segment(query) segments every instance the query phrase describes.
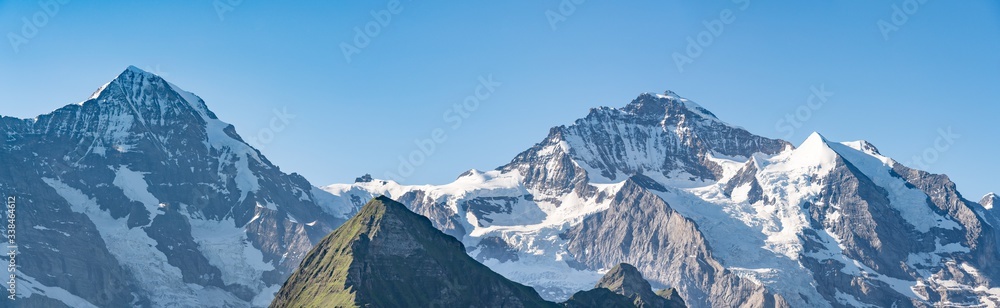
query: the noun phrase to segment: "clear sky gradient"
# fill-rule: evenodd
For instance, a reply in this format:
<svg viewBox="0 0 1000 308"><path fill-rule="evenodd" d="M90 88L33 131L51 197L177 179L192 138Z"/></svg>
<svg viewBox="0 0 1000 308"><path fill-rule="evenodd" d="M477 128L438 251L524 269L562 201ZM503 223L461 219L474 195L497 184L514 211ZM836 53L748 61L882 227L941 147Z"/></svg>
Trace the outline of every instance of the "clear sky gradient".
<svg viewBox="0 0 1000 308"><path fill-rule="evenodd" d="M0 29L6 39L0 46L0 114L29 118L84 99L131 64L152 72L202 97L223 120L231 123L285 171L301 173L316 185L348 182L368 172L379 178L399 171L400 158L422 149L413 141L431 138L438 128L440 142L402 183L448 183L467 169L493 170L545 137L550 127L571 123L596 106L622 107L642 92L672 90L703 105L724 120L765 136L786 139L797 145L814 130L835 141L868 140L901 162L915 162L931 172L948 174L967 198L977 201L984 193L1000 190L1000 123L1000 4L996 1L784 1L780 3L752 1L568 1L316 1L312 4L256 1L0 1ZM493 93L482 89L476 110L452 110L476 91L481 79L493 78ZM808 99L815 88L831 93L826 101ZM357 40L356 27L364 32L367 25L373 37ZM678 70L677 54L691 59ZM346 43L354 46L349 61L343 51ZM951 129L952 138L942 139L939 132ZM275 110L295 116L276 117Z"/></svg>

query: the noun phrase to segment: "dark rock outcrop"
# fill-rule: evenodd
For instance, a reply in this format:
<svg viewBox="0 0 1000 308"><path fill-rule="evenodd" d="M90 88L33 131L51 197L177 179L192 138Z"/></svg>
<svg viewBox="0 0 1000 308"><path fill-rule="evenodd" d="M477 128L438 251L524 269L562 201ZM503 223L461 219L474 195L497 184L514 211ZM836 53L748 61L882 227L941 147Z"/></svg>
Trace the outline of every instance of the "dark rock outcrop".
<svg viewBox="0 0 1000 308"><path fill-rule="evenodd" d="M712 257L711 249L695 224L675 211L659 197L640 185L641 181L637 182L629 179L615 196L608 210L590 216L567 232L568 250L581 268L598 269L605 264L616 264L625 263L634 264L651 279L671 285L685 293L688 301L710 302L714 306L738 306L748 304L762 307L768 299L775 297L764 289L727 271L719 262Z"/></svg>
<svg viewBox="0 0 1000 308"><path fill-rule="evenodd" d="M625 263L621 263L613 268L596 284L595 288L603 288L626 297L634 303L636 307L643 308L675 308L686 307L678 295L671 293L661 296L653 292L651 285L643 278L641 273L633 266ZM679 301L680 305L676 305Z"/></svg>

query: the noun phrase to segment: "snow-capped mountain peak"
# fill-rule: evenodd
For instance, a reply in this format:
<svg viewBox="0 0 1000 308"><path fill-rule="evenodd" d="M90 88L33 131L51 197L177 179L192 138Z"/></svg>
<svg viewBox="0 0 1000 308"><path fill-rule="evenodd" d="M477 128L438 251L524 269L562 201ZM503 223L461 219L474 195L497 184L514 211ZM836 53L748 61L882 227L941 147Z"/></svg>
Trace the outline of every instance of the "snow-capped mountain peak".
<svg viewBox="0 0 1000 308"><path fill-rule="evenodd" d="M729 306L856 307L956 305L966 303L1000 303L1000 290L991 283L1000 273L990 264L997 259L997 239L993 228L972 211L982 209L961 198L948 178L911 169L883 155L868 141L834 142L814 132L796 148L786 141L765 138L724 122L700 106L669 91L662 94L643 93L623 108L599 107L571 125L554 127L546 138L495 171L470 171L447 185L402 186L380 181L325 187L345 203L385 193L431 219L436 227L466 242L472 255L510 279L536 287L544 296L555 299L586 288L599 272L622 262L633 264L657 285L676 287L692 307Z"/></svg>
<svg viewBox="0 0 1000 308"><path fill-rule="evenodd" d="M658 117L674 115L688 114L692 114L707 120L720 121L716 116L706 109L694 102L678 95L674 92L669 90L662 94L650 93L652 92L643 93L629 104L623 108L624 111L639 115L646 115Z"/></svg>
<svg viewBox="0 0 1000 308"><path fill-rule="evenodd" d="M141 111L138 107L150 105L161 108L178 108L182 110L186 109L197 112L201 117L209 119L216 119L215 115L210 111L201 99L192 93L183 90L155 74L145 71L134 66L129 66L112 81L102 86L91 96L90 100L95 100L99 103L114 102L120 103L124 102L130 104L132 108ZM107 99L102 99L103 96L123 98L125 100Z"/></svg>
<svg viewBox="0 0 1000 308"><path fill-rule="evenodd" d="M778 168L779 171L799 170L804 168L825 170L829 170L836 165L839 155L831 146L827 139L817 132L813 132L797 147L793 150L782 153L770 161L773 163L780 163L780 167L771 167L771 169Z"/></svg>
<svg viewBox="0 0 1000 308"><path fill-rule="evenodd" d="M31 291L17 296L55 299L72 306L207 306L230 307L266 306L277 289L313 244L357 210L352 206L335 204L332 196L315 187L299 175L285 174L240 138L234 127L218 119L201 98L172 84L157 75L130 66L82 104L71 104L30 121L0 116L0 127L7 136L0 144L0 190L25 194L26 216L45 218L33 223L39 227L18 232L19 238L44 245L22 245L22 254L50 257L19 267L19 283ZM50 273L59 264L76 264L81 266L62 267L59 278Z"/></svg>
<svg viewBox="0 0 1000 308"><path fill-rule="evenodd" d="M992 210L996 205L1000 204L1000 196L992 192L990 192L981 199L980 204L988 210Z"/></svg>

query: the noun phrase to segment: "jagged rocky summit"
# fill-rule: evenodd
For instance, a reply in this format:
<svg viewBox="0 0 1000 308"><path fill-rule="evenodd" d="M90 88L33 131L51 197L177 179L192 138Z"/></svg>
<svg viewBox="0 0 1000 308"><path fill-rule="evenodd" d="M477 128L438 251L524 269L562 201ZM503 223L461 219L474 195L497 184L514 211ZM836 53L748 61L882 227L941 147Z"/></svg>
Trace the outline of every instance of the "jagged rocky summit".
<svg viewBox="0 0 1000 308"><path fill-rule="evenodd" d="M131 66L84 101L32 119L0 117L0 192L18 198L17 238L20 251L17 275L17 305L24 307L140 307L197 306L228 307L265 306L313 245L353 214L357 208L333 206L333 197L298 175L284 173L238 135L234 127L220 120L199 97L140 69Z"/></svg>
<svg viewBox="0 0 1000 308"><path fill-rule="evenodd" d="M630 263L657 288L673 287L691 307L811 307L1000 305L998 254L998 224L989 199L978 204L963 197L948 177L913 169L883 155L867 141L833 142L816 132L796 147L785 141L759 136L725 122L706 109L672 92L641 94L624 108L597 108L571 125L554 127L545 139L516 156L510 163L489 171L470 170L446 185L406 185L379 179L323 187L346 205L378 195L391 196L432 221L435 227L461 240L474 258L514 281L536 288L545 299L561 301L594 285L603 273L621 263Z"/></svg>

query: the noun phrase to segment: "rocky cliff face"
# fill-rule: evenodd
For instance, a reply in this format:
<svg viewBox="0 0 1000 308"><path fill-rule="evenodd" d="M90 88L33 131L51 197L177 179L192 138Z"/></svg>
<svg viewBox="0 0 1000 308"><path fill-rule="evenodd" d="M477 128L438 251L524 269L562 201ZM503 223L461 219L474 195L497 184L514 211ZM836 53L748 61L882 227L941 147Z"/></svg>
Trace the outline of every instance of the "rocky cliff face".
<svg viewBox="0 0 1000 308"><path fill-rule="evenodd" d="M378 195L418 197L405 202L471 247L469 254L510 279L535 287L545 298L562 300L600 280L599 273L623 262L631 263L657 287L675 287L691 307L728 306L785 306L802 307L973 305L1000 304L1000 290L997 285L998 224L986 205L966 201L948 177L914 170L880 154L874 145L863 141L833 143L816 133L796 148L786 142L758 136L724 122L705 109L671 92L663 94L643 94L623 108L598 108L571 125L553 128L545 139L494 171L469 171L450 184L438 186L408 186L388 181L371 181L323 188L344 200Z"/></svg>
<svg viewBox="0 0 1000 308"><path fill-rule="evenodd" d="M567 301L560 304L544 301L534 289L508 280L468 256L459 241L435 228L430 220L409 210L406 206L381 195L363 206L359 213L321 241L307 256L299 268L282 287L271 307L560 307L586 308L621 307L626 308L647 307L686 307L683 300L671 290L664 290L663 296L654 293L651 286L641 275L637 269L627 264L620 264L607 273L592 290L578 292Z"/></svg>
<svg viewBox="0 0 1000 308"><path fill-rule="evenodd" d="M713 161L713 157L728 156L748 157L755 153L775 154L790 146L787 142L756 136L744 130L723 123L707 110L688 100L669 92L665 94L642 94L621 110L604 107L592 109L589 115L571 125L553 128L546 139L518 156L509 164L497 169L506 172L517 170L522 176L525 186L544 195L560 195L572 190L581 195L590 192L587 185L592 182L617 182L636 174L657 175L670 179L716 181L722 176L721 166Z"/></svg>
<svg viewBox="0 0 1000 308"><path fill-rule="evenodd" d="M607 264L626 263L637 264L652 280L677 288L691 301L708 302L715 306L762 305L773 298L763 287L741 278L728 271L713 257L709 246L695 224L675 211L664 201L641 184L650 180L639 175L627 180L614 196L607 210L589 216L566 232L567 250L575 258L574 265L583 269L600 269ZM628 271L634 267L618 268L611 270Z"/></svg>
<svg viewBox="0 0 1000 308"><path fill-rule="evenodd" d="M299 268L282 287L271 307L555 307L554 303L545 302L533 289L513 282L493 272L467 255L461 243L454 238L434 228L428 219L412 212L403 205L385 197L378 197L364 206L358 214L320 242L309 254Z"/></svg>
<svg viewBox="0 0 1000 308"><path fill-rule="evenodd" d="M201 99L149 73L131 67L84 101L32 119L0 118L0 158L0 192L17 197L20 207L17 231L23 262L19 262L19 303L76 306L226 306L239 307L267 305L279 285L291 273L314 243L345 220L355 209L324 204L321 200L333 198L297 175L283 173L237 135L233 127L219 120Z"/></svg>

